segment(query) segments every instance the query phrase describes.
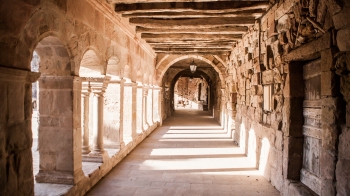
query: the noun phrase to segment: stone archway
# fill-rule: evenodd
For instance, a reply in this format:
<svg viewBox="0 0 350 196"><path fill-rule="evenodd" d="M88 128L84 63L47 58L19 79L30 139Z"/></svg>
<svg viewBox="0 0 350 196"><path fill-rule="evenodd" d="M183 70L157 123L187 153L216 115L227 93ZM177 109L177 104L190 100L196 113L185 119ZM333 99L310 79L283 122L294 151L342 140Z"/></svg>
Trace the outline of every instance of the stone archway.
<svg viewBox="0 0 350 196"><path fill-rule="evenodd" d="M215 71L219 74L219 76L221 83L221 87L223 88L225 87L224 78L226 78L226 66L223 64L221 62L217 60L214 56L210 55L201 56L199 55L166 55L156 66L156 82L160 85L161 85L163 77L168 68L177 62L178 62L184 59L195 59L203 61L207 63L213 67Z"/></svg>
<svg viewBox="0 0 350 196"><path fill-rule="evenodd" d="M36 176L36 182L43 183L74 184L82 178L81 163L75 161L80 158L75 152L80 150L80 146L74 145L74 140L79 141L80 135L75 133L80 130L80 119L80 112L74 108L79 108L80 98L75 91L80 84L79 79L71 75L71 59L67 49L60 39L54 36L47 36L40 41L36 46L35 51L40 58L39 69L41 76L39 79L38 104L38 116L39 120L38 131L38 139L40 159L40 163L39 172Z"/></svg>

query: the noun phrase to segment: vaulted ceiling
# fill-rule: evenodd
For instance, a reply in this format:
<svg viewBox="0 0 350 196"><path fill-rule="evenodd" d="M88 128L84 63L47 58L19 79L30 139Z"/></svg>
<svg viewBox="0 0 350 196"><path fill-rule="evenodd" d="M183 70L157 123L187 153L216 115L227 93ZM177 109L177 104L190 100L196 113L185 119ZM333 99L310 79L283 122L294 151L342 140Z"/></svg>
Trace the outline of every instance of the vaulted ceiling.
<svg viewBox="0 0 350 196"><path fill-rule="evenodd" d="M246 1L238 0L225 1L223 0L106 0L115 6L115 11L124 17L129 18L129 23L135 26L137 32L141 34L141 38L151 45L156 53L177 54L219 54L226 53L231 50L233 46L242 36L248 29L248 27L254 24L256 19L260 17L269 8L269 0Z"/></svg>

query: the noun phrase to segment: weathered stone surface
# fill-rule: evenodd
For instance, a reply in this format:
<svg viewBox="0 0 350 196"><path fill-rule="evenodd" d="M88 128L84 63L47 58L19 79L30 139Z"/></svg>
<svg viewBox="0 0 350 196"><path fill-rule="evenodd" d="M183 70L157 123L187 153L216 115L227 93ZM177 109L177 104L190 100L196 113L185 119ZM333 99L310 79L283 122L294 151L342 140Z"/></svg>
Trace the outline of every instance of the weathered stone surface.
<svg viewBox="0 0 350 196"><path fill-rule="evenodd" d="M337 90L336 80L335 75L333 72L329 71L325 72L322 72L321 75L321 95L326 96L335 96L338 91Z"/></svg>
<svg viewBox="0 0 350 196"><path fill-rule="evenodd" d="M265 85L269 84L273 84L274 80L274 74L273 70L268 70L263 72L262 73L262 84Z"/></svg>
<svg viewBox="0 0 350 196"><path fill-rule="evenodd" d="M345 1L344 4L345 5L339 13L337 13L333 16L332 17L334 24L334 25L336 29L340 29L350 24L350 21L348 19L350 11L350 6L349 2Z"/></svg>
<svg viewBox="0 0 350 196"><path fill-rule="evenodd" d="M314 196L314 192L313 194L306 186L299 182L300 183L293 182L289 184L288 189L288 193L289 195L300 196Z"/></svg>
<svg viewBox="0 0 350 196"><path fill-rule="evenodd" d="M331 71L335 69L334 65L335 61L334 60L334 56L336 52L335 53L335 48L332 48L321 51L321 60L322 58L321 65L321 70L324 72Z"/></svg>
<svg viewBox="0 0 350 196"><path fill-rule="evenodd" d="M349 141L350 135L350 129L347 127L343 127L342 133L340 134L339 139L339 157L346 160L350 161L350 145L348 141Z"/></svg>
<svg viewBox="0 0 350 196"><path fill-rule="evenodd" d="M333 179L335 171L336 159L336 157L330 153L329 152L327 149L321 149L320 156L320 170L322 178L323 179Z"/></svg>
<svg viewBox="0 0 350 196"><path fill-rule="evenodd" d="M337 44L340 51L350 51L350 27L349 27L342 29L337 32L337 38L336 36L337 42Z"/></svg>
<svg viewBox="0 0 350 196"><path fill-rule="evenodd" d="M288 165L286 166L288 169L287 178L293 180L299 180L300 178L300 170L302 166L303 150L303 145L304 139L302 138L288 137L284 137L284 145L285 149L288 153L289 157L288 158Z"/></svg>
<svg viewBox="0 0 350 196"><path fill-rule="evenodd" d="M309 60L314 59L320 56L319 52L329 48L331 47L331 43L332 37L331 33L327 32L323 36L316 40L312 42L306 44L292 51L288 54L285 57L285 61L292 61L305 60Z"/></svg>
<svg viewBox="0 0 350 196"><path fill-rule="evenodd" d="M349 195L350 193L350 179L349 181L350 175L350 161L345 159L339 159L337 163L336 173L337 183L336 187L337 191L337 194L342 195Z"/></svg>

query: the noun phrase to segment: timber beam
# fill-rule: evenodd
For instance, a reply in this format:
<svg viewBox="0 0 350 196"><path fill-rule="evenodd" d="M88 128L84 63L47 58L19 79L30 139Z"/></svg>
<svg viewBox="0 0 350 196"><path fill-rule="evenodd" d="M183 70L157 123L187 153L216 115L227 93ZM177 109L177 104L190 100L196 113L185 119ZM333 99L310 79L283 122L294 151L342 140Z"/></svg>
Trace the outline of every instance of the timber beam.
<svg viewBox="0 0 350 196"><path fill-rule="evenodd" d="M137 18L133 18L129 19L129 23L139 26L147 28L177 28L175 29L184 28L189 28L193 29L206 28L226 26L249 26L255 23L255 18L251 17L241 17L239 18L208 18L186 19L187 20L180 19L176 19L172 20L166 19L153 19Z"/></svg>
<svg viewBox="0 0 350 196"><path fill-rule="evenodd" d="M216 13L231 12L248 10L261 9L266 9L270 6L268 1L220 1L218 2L169 2L147 3L141 3L127 4L121 3L115 5L115 12L123 14L130 14L138 12L170 12L174 11L178 12L189 11L198 11L210 13Z"/></svg>
<svg viewBox="0 0 350 196"><path fill-rule="evenodd" d="M252 17L256 19L257 18L261 17L264 12L262 9L257 9L253 10L249 10L233 12L221 13L217 13L197 12L193 12L189 11L183 12L159 12L149 13L145 12L128 14L122 14L123 17L130 18L158 18L162 19L165 18L169 19L184 18L202 18L223 17L228 17L232 18L237 17Z"/></svg>
<svg viewBox="0 0 350 196"><path fill-rule="evenodd" d="M241 34L246 33L248 29L247 27L239 26L226 26L210 28L200 29L202 28L194 29L195 28L189 29L183 28L183 29L163 28L146 28L138 26L136 28L136 32L140 33L144 33L163 34L182 33L192 33L211 34Z"/></svg>
<svg viewBox="0 0 350 196"><path fill-rule="evenodd" d="M142 3L155 3L160 2L159 0L105 0L109 3L119 4L121 3L125 4ZM209 2L213 0L162 0L160 1L163 2ZM233 1L251 1L249 0L230 0ZM214 0L214 1L219 2L222 1L228 1L226 0ZM262 1L269 1L267 0L259 0ZM258 0L253 0L256 1L260 1Z"/></svg>

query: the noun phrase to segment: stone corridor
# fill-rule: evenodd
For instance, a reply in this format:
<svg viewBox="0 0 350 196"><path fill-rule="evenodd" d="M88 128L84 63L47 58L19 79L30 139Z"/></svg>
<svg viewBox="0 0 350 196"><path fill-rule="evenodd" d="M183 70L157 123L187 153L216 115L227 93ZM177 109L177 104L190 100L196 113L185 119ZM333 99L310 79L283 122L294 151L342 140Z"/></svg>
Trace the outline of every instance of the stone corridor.
<svg viewBox="0 0 350 196"><path fill-rule="evenodd" d="M163 122L163 126L159 127L152 133L140 144L123 160L97 184L87 194L88 196L121 195L125 196L130 195L154 196L159 195L262 195L272 196L280 194L261 174L244 154L241 148L234 144L230 136L210 115L208 111L192 110L187 110L183 109L175 111L173 116L167 119Z"/></svg>

